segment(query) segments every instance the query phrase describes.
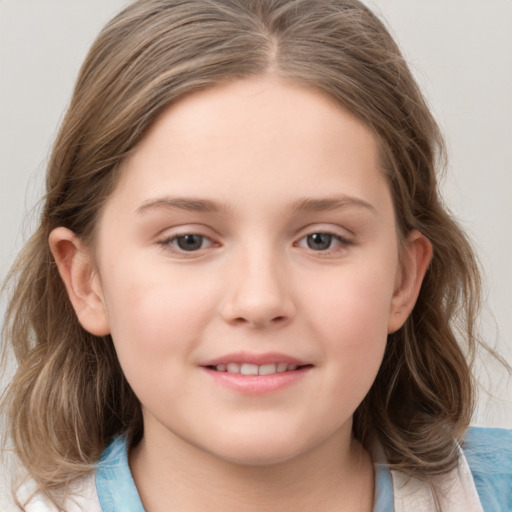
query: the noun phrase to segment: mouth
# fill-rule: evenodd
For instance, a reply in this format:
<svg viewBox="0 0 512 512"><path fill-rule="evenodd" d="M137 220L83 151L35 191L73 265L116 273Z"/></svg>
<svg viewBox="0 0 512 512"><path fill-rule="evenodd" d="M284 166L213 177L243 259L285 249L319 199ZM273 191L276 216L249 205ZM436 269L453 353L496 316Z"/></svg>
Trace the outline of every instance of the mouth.
<svg viewBox="0 0 512 512"><path fill-rule="evenodd" d="M285 354L271 353L256 353L240 352L235 354L227 354L218 358L207 361L200 365L213 382L243 395L266 395L295 385L303 381L315 365L306 361Z"/></svg>
<svg viewBox="0 0 512 512"><path fill-rule="evenodd" d="M259 365L257 364L245 363L231 362L214 365L207 365L206 368L217 372L221 372L251 376L259 375L260 376L271 375L279 373L292 372L313 366L310 364L303 364L303 365L292 363L283 362L263 364Z"/></svg>

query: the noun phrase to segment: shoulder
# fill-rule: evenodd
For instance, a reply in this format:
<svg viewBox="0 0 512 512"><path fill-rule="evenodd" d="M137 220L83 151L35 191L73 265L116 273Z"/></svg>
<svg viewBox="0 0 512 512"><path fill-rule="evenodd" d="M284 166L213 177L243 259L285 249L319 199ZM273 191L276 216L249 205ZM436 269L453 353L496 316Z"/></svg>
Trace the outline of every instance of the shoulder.
<svg viewBox="0 0 512 512"><path fill-rule="evenodd" d="M512 503L512 430L496 428L489 428L473 427L468 430L462 447L473 477L474 482L485 512L492 511L503 511L508 510Z"/></svg>
<svg viewBox="0 0 512 512"><path fill-rule="evenodd" d="M98 499L95 484L95 479L94 472L75 481L71 484L64 504L66 512L101 512L101 508ZM34 486L33 482L29 482L22 486L18 495L20 501L25 504L23 510L26 512L61 512L61 510L57 507L41 493L33 493ZM12 512L22 510L16 507L12 509Z"/></svg>

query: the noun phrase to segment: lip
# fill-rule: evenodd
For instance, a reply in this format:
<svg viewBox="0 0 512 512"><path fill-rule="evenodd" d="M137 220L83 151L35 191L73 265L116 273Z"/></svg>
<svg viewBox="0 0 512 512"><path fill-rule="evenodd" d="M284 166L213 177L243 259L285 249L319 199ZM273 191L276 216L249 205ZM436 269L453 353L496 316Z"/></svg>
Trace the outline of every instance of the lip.
<svg viewBox="0 0 512 512"><path fill-rule="evenodd" d="M248 395L263 395L279 391L299 383L307 376L314 367L312 363L285 354L275 353L257 353L239 352L221 356L201 363L200 367L212 381L219 385L241 394ZM285 363L298 366L296 370L264 375L243 375L239 373L234 373L215 371L214 366L234 363L259 365Z"/></svg>
<svg viewBox="0 0 512 512"><path fill-rule="evenodd" d="M200 363L201 367L215 366L223 364L233 363L233 362L241 364L255 364L259 366L267 364L276 364L281 363L294 364L298 366L312 365L311 361L305 361L285 354L277 353L260 353L239 352L228 354Z"/></svg>

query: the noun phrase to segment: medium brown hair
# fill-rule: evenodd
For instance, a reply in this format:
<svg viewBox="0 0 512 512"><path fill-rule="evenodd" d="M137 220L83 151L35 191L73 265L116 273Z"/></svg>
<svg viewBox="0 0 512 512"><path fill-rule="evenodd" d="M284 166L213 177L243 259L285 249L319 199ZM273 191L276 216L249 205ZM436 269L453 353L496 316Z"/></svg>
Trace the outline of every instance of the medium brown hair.
<svg viewBox="0 0 512 512"><path fill-rule="evenodd" d="M354 415L354 435L367 447L379 441L393 467L424 478L450 470L457 461L456 441L460 441L469 423L473 406L473 388L469 362L476 344L474 329L480 286L478 270L468 240L443 206L438 193L436 173L444 166L444 146L440 132L399 50L383 23L357 0L140 0L127 7L104 28L92 47L82 67L70 105L54 145L47 172L46 195L39 228L22 251L10 275L14 287L4 326L3 344L13 348L19 368L3 399L14 449L31 476L47 495L91 469L112 437L123 433L135 442L142 436L141 407L121 372L110 336L99 338L85 331L78 322L49 249L48 236L55 227L64 226L91 244L97 217L116 182L119 167L163 109L192 92L238 79L267 74L319 90L341 104L373 130L380 144L383 171L389 179L400 237L417 228L433 245L433 257L413 312L400 330L390 335L382 365L374 384Z"/></svg>

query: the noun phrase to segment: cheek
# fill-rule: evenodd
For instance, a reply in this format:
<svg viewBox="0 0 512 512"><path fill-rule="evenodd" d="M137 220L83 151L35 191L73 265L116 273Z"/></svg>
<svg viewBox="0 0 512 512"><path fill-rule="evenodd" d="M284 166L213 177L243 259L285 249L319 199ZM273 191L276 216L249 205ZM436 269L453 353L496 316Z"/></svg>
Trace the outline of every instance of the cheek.
<svg viewBox="0 0 512 512"><path fill-rule="evenodd" d="M327 332L358 345L369 343L376 337L386 337L388 321L394 290L394 266L376 265L347 266L337 273L326 276L323 281L316 280L315 286L311 286L311 290L308 297L308 303L314 311L314 315L318 320L318 324L324 326Z"/></svg>
<svg viewBox="0 0 512 512"><path fill-rule="evenodd" d="M159 280L149 278L147 272L142 276L132 272L129 280L119 278L119 274L111 274L106 284L106 295L111 334L119 362L128 382L143 404L151 404L154 397L161 397L160 391L165 389L172 375L176 393L181 389L177 382L187 383L186 364L197 345L207 316L203 307L202 314L198 309L198 299L193 287L180 284L173 286L161 275ZM171 399L166 390L165 399Z"/></svg>
<svg viewBox="0 0 512 512"><path fill-rule="evenodd" d="M331 307L325 309L323 323L329 343L326 349L337 365L343 367L343 374L349 377L354 384L360 379L364 382L368 376L375 375L381 362L387 339L387 331L389 304L386 296L380 296L372 289L363 290L360 286L356 287L357 293L350 294L350 289L347 285L346 293L340 292L336 302L331 303Z"/></svg>
<svg viewBox="0 0 512 512"><path fill-rule="evenodd" d="M387 330L389 314L394 285L394 274L382 266L366 266L361 272L357 267L343 269L336 277L325 281L323 294L318 286L308 299L311 309L312 328L317 330L317 335L323 342L322 347L324 362L329 372L329 382L334 383L327 391L336 400L336 393L344 392L354 409L365 396L372 384L379 369L387 342Z"/></svg>
<svg viewBox="0 0 512 512"><path fill-rule="evenodd" d="M110 273L104 284L106 306L111 332L120 360L133 359L141 362L149 360L161 360L166 354L192 349L211 313L210 303L212 306L216 301L208 299L210 295L206 289L201 290L201 308L198 307L198 288L193 282L181 282L179 275L167 276L164 271L152 273L148 272L122 272L118 271Z"/></svg>

